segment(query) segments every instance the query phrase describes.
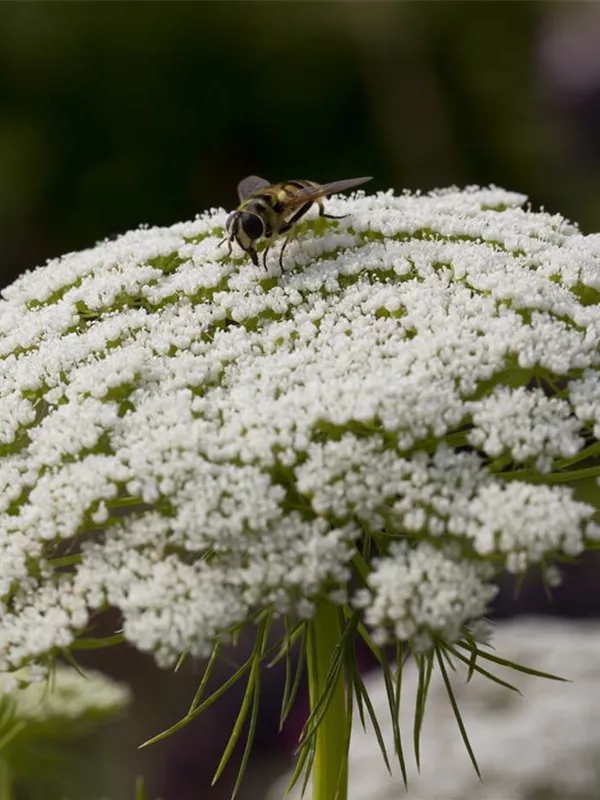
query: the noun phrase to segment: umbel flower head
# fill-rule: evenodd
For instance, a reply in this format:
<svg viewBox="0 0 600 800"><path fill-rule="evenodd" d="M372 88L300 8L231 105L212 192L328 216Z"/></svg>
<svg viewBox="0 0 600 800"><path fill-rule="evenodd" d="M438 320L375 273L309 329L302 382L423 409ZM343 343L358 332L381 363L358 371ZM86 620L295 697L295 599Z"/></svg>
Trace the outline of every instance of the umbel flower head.
<svg viewBox="0 0 600 800"><path fill-rule="evenodd" d="M289 251L288 270L275 278L241 260L227 259L217 245L225 217L219 210L167 229L141 229L30 271L4 290L0 311L0 596L0 667L10 669L71 643L99 610L112 605L122 612L124 637L168 666L184 651L205 656L217 638L261 609L310 618L316 601L327 596L345 603L356 551L369 535L379 555L356 597L372 627L405 638L434 634L456 638L464 622L482 616L493 593L489 579L497 572L578 554L595 530L593 504L576 500L569 485L572 468L598 449L600 434L600 235L584 236L561 217L521 210L525 197L493 188L396 197L389 193L336 200L334 211L349 214L319 236L312 221Z"/></svg>
<svg viewBox="0 0 600 800"><path fill-rule="evenodd" d="M584 236L562 217L522 209L526 197L495 188L413 195L381 194L329 200L340 221L308 218L287 250L282 274L273 275L218 246L226 215L220 209L169 228L136 230L25 274L4 291L0 309L0 669L7 670L40 660L90 634L99 611L113 606L121 612L123 637L167 667L185 653L203 657L250 619L310 620L324 601L359 614L377 643L399 639L421 653L437 641L454 642L485 613L495 592L492 580L503 568L520 573L533 563L547 569L564 557L576 556L597 533L600 415L600 235ZM579 496L572 488L587 480Z"/></svg>

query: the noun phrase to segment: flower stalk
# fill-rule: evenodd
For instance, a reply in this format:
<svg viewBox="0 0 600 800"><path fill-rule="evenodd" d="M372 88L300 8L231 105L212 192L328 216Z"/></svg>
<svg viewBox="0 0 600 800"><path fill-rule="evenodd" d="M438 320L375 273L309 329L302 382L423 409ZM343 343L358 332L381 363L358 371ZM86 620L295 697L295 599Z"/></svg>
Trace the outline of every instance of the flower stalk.
<svg viewBox="0 0 600 800"><path fill-rule="evenodd" d="M322 703L326 706L317 729L313 770L313 800L347 800L348 794L347 710L346 695L348 689L345 684L343 669L334 672L334 660L339 647L342 633L339 607L321 601L311 622L307 639L307 662L310 706L312 712ZM330 685L331 677L335 682Z"/></svg>
<svg viewBox="0 0 600 800"><path fill-rule="evenodd" d="M0 758L0 800L13 800L12 783L12 772L9 764L6 758Z"/></svg>

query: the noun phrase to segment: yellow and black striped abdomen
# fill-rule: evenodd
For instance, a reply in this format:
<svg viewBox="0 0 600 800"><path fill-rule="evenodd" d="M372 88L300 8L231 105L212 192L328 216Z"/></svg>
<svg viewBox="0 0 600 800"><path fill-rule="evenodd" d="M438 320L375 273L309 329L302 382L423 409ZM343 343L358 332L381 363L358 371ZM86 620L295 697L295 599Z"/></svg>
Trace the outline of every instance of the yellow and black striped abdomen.
<svg viewBox="0 0 600 800"><path fill-rule="evenodd" d="M318 188L320 184L306 180L294 180L287 182L273 185L271 189L275 194L277 199L277 203L280 212L285 210L286 207L298 208L297 198L300 190L314 188Z"/></svg>
<svg viewBox="0 0 600 800"><path fill-rule="evenodd" d="M299 191L318 187L320 184L307 180L294 180L274 185L268 190L274 199L273 208L278 219L274 226L272 235L287 231L292 225L299 221L314 203L313 198L299 203Z"/></svg>

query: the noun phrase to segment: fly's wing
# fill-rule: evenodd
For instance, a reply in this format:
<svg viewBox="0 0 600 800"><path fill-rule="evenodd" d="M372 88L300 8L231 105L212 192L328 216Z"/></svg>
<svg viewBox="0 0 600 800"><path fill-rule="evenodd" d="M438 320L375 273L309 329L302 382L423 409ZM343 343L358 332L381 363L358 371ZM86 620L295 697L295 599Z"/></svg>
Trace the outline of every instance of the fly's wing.
<svg viewBox="0 0 600 800"><path fill-rule="evenodd" d="M293 207L318 200L320 198L339 192L346 191L364 184L372 179L372 177L361 177L358 178L336 181L320 185L310 186L299 189L295 192L293 197L288 202L291 207Z"/></svg>
<svg viewBox="0 0 600 800"><path fill-rule="evenodd" d="M242 203L245 200L254 193L271 185L270 182L258 176L250 175L239 182L237 188L239 198Z"/></svg>

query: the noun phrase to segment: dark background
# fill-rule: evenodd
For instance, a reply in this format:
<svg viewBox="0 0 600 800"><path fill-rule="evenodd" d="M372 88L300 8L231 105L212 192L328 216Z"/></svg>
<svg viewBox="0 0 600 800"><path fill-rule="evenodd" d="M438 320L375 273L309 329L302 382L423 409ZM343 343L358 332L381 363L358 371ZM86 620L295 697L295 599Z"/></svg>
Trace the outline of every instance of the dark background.
<svg viewBox="0 0 600 800"><path fill-rule="evenodd" d="M237 180L252 172L274 181L297 178L325 181L371 174L374 189L427 189L452 184L494 184L529 194L533 203L578 221L586 233L600 230L600 6L594 3L562 2L288 2L125 3L3 3L0 8L0 285L48 259L142 224L169 225L213 206L233 207ZM207 788L240 699L238 690L180 735L139 754L134 746L185 713L202 665L190 665L179 675L158 672L147 659L122 649L97 656L89 662L136 685L136 707L131 719L97 744L94 770L72 795L81 800L109 796L116 800L133 798L132 775L145 773L150 795L169 800L228 796L233 775L227 774L214 791ZM277 701L283 675L267 673L256 753L242 798L260 798L267 772L286 758L295 731L276 737ZM557 614L594 615L597 566L588 564L559 592L551 609ZM518 609L548 613L549 605L537 582L526 582ZM499 616L514 612L512 592L506 589L497 606Z"/></svg>

